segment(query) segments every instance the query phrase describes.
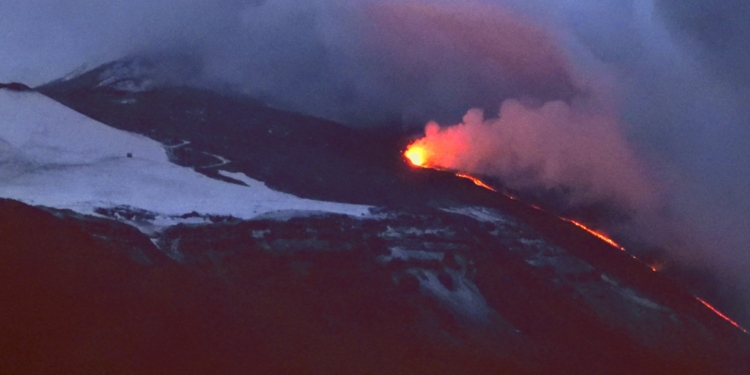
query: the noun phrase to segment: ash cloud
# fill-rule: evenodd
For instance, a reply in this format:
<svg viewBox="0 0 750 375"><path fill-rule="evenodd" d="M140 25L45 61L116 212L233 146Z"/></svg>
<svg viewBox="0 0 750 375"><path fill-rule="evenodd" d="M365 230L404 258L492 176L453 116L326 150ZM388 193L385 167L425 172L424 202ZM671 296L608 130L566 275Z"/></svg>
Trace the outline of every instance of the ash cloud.
<svg viewBox="0 0 750 375"><path fill-rule="evenodd" d="M59 77L87 63L89 67L128 55L169 56L191 66L179 68L193 73L181 79L197 84L228 88L264 98L274 105L362 126L394 121L416 130L432 119L442 124L463 123L476 131L471 136L506 144L504 149L487 144L486 160L464 160L468 169L508 177L503 150L524 145L520 158L538 171L536 180L514 180L520 186L576 183L584 194L576 199L607 197L625 201L643 214L630 232L668 249L669 256L683 263L708 267L724 282L722 293L742 297L735 311L750 311L750 225L750 107L749 20L750 3L740 0L576 0L486 0L464 1L432 0L218 0L214 1L74 0L62 4L49 0L0 2L0 81L21 81L33 86Z"/></svg>

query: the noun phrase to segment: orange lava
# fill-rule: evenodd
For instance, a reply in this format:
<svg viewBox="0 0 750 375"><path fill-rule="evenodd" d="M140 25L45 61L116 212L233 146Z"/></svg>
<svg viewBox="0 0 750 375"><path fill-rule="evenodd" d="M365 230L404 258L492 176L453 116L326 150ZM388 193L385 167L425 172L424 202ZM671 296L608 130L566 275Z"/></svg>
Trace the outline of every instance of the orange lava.
<svg viewBox="0 0 750 375"><path fill-rule="evenodd" d="M413 143L407 148L403 155L409 160L412 165L419 167L426 167L427 162L428 162L427 158L428 154L426 149Z"/></svg>
<svg viewBox="0 0 750 375"><path fill-rule="evenodd" d="M497 190L488 185L479 179L472 176L466 174L456 173L456 176L467 179L471 181L476 185L491 191L496 192L497 192Z"/></svg>
<svg viewBox="0 0 750 375"><path fill-rule="evenodd" d="M652 271L657 272L658 272L664 269L665 265L664 263L660 262L655 262L651 263L647 263L647 264Z"/></svg>
<svg viewBox="0 0 750 375"><path fill-rule="evenodd" d="M614 247L625 252L625 248L620 245L606 235L592 229L588 227L583 224L571 219L561 218L561 220L571 223L584 230L605 242Z"/></svg>
<svg viewBox="0 0 750 375"><path fill-rule="evenodd" d="M748 331L741 326L730 318L722 313L711 305L702 299L698 297L694 297L701 303L712 311L717 315L737 328L746 334L749 334Z"/></svg>

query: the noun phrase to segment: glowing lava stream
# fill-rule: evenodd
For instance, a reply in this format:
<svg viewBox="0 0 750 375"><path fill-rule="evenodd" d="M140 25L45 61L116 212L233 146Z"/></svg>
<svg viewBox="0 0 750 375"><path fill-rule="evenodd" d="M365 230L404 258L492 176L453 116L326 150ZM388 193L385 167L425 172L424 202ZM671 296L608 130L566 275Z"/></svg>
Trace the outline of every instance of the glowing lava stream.
<svg viewBox="0 0 750 375"><path fill-rule="evenodd" d="M434 169L444 171L449 171L449 170L431 165L428 161L429 157L429 151L414 142L408 146L403 155L409 160L411 164L417 167ZM619 250L625 251L626 249L607 236L588 227L581 223L574 220L561 217L557 217L562 220L571 223ZM500 193L498 190L493 188L477 178L467 174L450 171L458 177L470 180L476 185L491 191ZM533 208L544 212L543 208L534 205L529 205ZM504 193L501 193L514 201L519 199Z"/></svg>
<svg viewBox="0 0 750 375"><path fill-rule="evenodd" d="M750 333L736 322L732 320L732 319L725 315L708 303L702 299L698 297L694 297L705 306L712 311L717 315L737 328L746 334L750 334Z"/></svg>
<svg viewBox="0 0 750 375"><path fill-rule="evenodd" d="M456 173L456 176L467 179L471 181L476 185L486 189L494 192L498 192L497 190L484 183L484 182L479 179L472 176L466 174ZM511 198L514 199L516 198Z"/></svg>
<svg viewBox="0 0 750 375"><path fill-rule="evenodd" d="M432 169L454 173L458 177L470 180L476 185L491 191L500 193L509 198L518 201L518 199L510 195L498 191L477 178L467 174L460 173L436 166L431 165L428 161L429 153L425 148L416 144L416 142L409 145L403 155L416 167ZM564 218L558 216L559 219L572 224L582 229L610 245L622 251L626 251L625 248L607 236L588 227L583 224L571 219ZM746 334L750 333L736 322L699 297L695 296L696 299L715 314ZM540 211L545 211L541 208L534 205L529 205L533 208ZM651 265L647 265L652 271L657 272L657 268ZM638 258L631 254L630 256L634 259L640 261Z"/></svg>
<svg viewBox="0 0 750 375"><path fill-rule="evenodd" d="M626 251L625 248L620 245L610 238L605 235L594 230L574 220L560 217L558 217L562 220L571 223L584 230L605 242L614 247L622 251Z"/></svg>

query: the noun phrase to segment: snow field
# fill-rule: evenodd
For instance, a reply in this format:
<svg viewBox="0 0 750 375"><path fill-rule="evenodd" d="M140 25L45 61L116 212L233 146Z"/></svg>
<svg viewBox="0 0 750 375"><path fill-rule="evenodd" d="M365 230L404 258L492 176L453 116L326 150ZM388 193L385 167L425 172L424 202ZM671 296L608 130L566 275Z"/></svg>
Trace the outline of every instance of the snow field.
<svg viewBox="0 0 750 375"><path fill-rule="evenodd" d="M356 205L310 200L271 190L261 182L237 173L220 172L248 184L243 186L212 179L187 168L170 163L163 145L145 137L112 128L80 114L40 94L34 93L17 93L0 90L0 197L15 199L29 204L69 209L86 214L92 214L96 208L128 206L164 215L180 215L192 212L214 215L228 215L246 219L277 211L308 211L364 216L369 214L369 206Z"/></svg>

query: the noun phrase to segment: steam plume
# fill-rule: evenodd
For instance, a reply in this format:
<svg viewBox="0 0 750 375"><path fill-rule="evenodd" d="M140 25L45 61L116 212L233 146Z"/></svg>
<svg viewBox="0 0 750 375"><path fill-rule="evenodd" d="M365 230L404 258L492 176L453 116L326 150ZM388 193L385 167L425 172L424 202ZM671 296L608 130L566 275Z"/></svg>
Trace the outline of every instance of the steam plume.
<svg viewBox="0 0 750 375"><path fill-rule="evenodd" d="M589 203L593 201L612 201L631 209L650 207L656 200L656 191L647 180L637 159L620 133L615 120L603 113L587 113L576 105L572 106L562 101L548 102L537 108L531 108L512 98L502 104L498 118L485 119L483 110L471 109L464 117L462 123L455 126L440 128L438 124L431 122L425 127L425 136L416 143L430 151L430 163L445 168L471 173L498 177L509 187L520 190L531 188L553 189L562 187L572 192L570 204Z"/></svg>

